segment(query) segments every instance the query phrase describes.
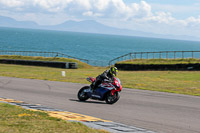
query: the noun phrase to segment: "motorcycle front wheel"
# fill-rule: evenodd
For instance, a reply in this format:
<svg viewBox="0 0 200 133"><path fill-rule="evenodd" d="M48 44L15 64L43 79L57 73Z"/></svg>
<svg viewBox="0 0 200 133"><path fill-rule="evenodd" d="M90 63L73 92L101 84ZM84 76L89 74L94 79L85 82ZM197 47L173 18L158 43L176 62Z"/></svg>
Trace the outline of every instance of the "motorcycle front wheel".
<svg viewBox="0 0 200 133"><path fill-rule="evenodd" d="M106 99L105 100L107 104L113 104L117 102L119 100L120 96L118 92L115 92L112 96L111 92L106 95Z"/></svg>
<svg viewBox="0 0 200 133"><path fill-rule="evenodd" d="M90 86L84 86L86 87L82 87L79 91L77 95L77 96L80 101L85 101L89 98L86 92L83 91L90 88L88 87Z"/></svg>

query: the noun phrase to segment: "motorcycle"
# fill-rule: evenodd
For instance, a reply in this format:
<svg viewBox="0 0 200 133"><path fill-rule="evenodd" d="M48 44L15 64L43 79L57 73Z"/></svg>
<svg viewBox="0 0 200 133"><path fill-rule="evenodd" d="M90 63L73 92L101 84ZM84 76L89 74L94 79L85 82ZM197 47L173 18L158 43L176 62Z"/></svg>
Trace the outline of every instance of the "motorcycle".
<svg viewBox="0 0 200 133"><path fill-rule="evenodd" d="M90 98L96 100L104 101L108 104L112 104L116 103L119 100L120 96L119 92L120 93L122 89L121 82L119 78L114 78L114 82L112 82L106 79L94 90L92 90L91 86L85 86L80 89L77 95L78 99L81 101L85 101L89 99ZM95 82L95 78L89 77L86 79L93 84Z"/></svg>

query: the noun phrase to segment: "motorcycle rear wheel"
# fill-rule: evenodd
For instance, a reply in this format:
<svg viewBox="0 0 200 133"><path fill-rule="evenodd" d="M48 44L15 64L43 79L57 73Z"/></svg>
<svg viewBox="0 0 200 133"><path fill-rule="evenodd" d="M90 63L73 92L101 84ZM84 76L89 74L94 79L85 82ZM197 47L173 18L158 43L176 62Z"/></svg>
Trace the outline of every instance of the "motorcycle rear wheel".
<svg viewBox="0 0 200 133"><path fill-rule="evenodd" d="M78 93L77 96L80 101L86 101L88 98L89 100L89 98L86 92L83 91L90 88L88 87L90 86L85 86L81 88Z"/></svg>
<svg viewBox="0 0 200 133"><path fill-rule="evenodd" d="M111 92L106 95L106 99L105 100L107 104L113 104L117 102L119 100L120 96L118 92L115 92L112 96Z"/></svg>

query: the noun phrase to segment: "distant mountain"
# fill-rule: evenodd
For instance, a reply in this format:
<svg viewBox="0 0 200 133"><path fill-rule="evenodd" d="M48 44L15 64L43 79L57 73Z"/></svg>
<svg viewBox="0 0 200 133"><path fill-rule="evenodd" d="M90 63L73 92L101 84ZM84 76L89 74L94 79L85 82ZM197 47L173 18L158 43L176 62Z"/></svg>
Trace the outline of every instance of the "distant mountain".
<svg viewBox="0 0 200 133"><path fill-rule="evenodd" d="M8 27L23 28L37 28L39 25L37 23L30 21L17 21L14 19L8 17L0 16L0 26L3 27Z"/></svg>
<svg viewBox="0 0 200 133"><path fill-rule="evenodd" d="M146 34L144 32L134 31L129 30L121 29L116 28L107 26L97 22L93 20L87 20L85 21L78 21L80 22L74 21L67 21L63 23L58 25L42 27L46 29L57 30L67 31L82 32L91 33L108 34L123 35L127 35L138 36Z"/></svg>
<svg viewBox="0 0 200 133"><path fill-rule="evenodd" d="M78 21L80 22L74 21L68 21L64 23L57 25L49 27L50 28L61 30L73 31L80 32L98 33L108 33L114 30L118 30L118 29L107 26L104 25L96 22L96 21L91 20L88 20L84 21Z"/></svg>
<svg viewBox="0 0 200 133"><path fill-rule="evenodd" d="M78 32L93 33L103 34L122 35L135 36L144 37L163 38L170 39L189 40L195 40L200 41L200 38L196 38L191 36L181 36L167 35L163 35L151 33L144 32L131 30L125 29L121 29L108 26L104 25L93 20L79 21L67 21L61 24L48 26L42 26L37 24L37 23L30 21L17 21L14 19L8 17L0 16L0 27L11 27L20 28L39 29L51 30L66 31Z"/></svg>

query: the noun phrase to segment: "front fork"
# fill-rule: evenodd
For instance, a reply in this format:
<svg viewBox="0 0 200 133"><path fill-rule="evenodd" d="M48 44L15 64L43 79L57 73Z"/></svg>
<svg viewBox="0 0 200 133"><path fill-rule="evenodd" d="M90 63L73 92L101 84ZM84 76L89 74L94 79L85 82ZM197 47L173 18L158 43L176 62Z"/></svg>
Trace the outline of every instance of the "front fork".
<svg viewBox="0 0 200 133"><path fill-rule="evenodd" d="M111 95L113 96L115 92L118 92L116 91L118 90L115 89L111 90Z"/></svg>

